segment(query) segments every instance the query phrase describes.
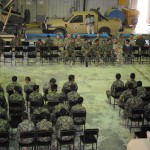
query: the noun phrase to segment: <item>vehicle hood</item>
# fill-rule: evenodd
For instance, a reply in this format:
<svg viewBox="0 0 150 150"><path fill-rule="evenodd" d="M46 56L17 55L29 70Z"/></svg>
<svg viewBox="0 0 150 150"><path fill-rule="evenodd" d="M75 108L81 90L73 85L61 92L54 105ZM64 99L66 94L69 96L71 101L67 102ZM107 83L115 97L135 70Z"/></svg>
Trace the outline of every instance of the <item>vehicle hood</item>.
<svg viewBox="0 0 150 150"><path fill-rule="evenodd" d="M56 19L54 20L48 21L47 24L56 24L54 25L58 24L63 23L65 22L61 19Z"/></svg>

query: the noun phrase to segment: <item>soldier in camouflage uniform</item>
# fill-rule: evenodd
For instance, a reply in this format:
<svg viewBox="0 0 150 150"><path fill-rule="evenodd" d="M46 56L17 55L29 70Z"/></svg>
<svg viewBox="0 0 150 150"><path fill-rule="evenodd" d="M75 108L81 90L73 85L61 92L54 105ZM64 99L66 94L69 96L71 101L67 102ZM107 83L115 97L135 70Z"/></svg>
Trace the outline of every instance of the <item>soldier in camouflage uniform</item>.
<svg viewBox="0 0 150 150"><path fill-rule="evenodd" d="M70 66L71 66L76 63L75 62L76 57L74 56L76 56L75 47L75 40L73 39L71 39L71 42L69 42L65 51L64 52L64 57L65 65L67 61L70 60Z"/></svg>
<svg viewBox="0 0 150 150"><path fill-rule="evenodd" d="M69 81L65 83L64 84L62 90L62 92L66 94L72 90L70 88L71 84L75 84L76 88L76 92L78 89L78 87L75 81L75 76L73 75L69 75L68 78Z"/></svg>
<svg viewBox="0 0 150 150"><path fill-rule="evenodd" d="M118 101L118 105L124 107L125 104L128 98L132 98L132 94L133 84L131 83L128 84L128 89L123 92L120 96Z"/></svg>
<svg viewBox="0 0 150 150"><path fill-rule="evenodd" d="M108 99L110 99L110 96L115 96L115 89L119 87L124 87L124 85L123 81L119 80L121 79L121 74L117 73L116 76L116 82L115 80L111 86L111 90L107 90L106 93Z"/></svg>
<svg viewBox="0 0 150 150"><path fill-rule="evenodd" d="M7 119L7 113L6 109L2 108L2 102L0 102L0 117L4 119Z"/></svg>
<svg viewBox="0 0 150 150"><path fill-rule="evenodd" d="M69 112L69 108L68 104L64 104L64 100L61 96L58 101L59 101L59 104L54 107L53 112L51 116L52 118L50 119L54 122L56 122L56 118L57 120L56 115L56 114L60 114L60 112L63 108L64 109L68 112Z"/></svg>
<svg viewBox="0 0 150 150"><path fill-rule="evenodd" d="M145 97L146 95L146 90L143 86L142 88L142 82L140 81L137 82L137 88L136 86L137 92L137 96L140 97Z"/></svg>
<svg viewBox="0 0 150 150"><path fill-rule="evenodd" d="M21 141L20 137L20 133L22 132L35 131L35 127L33 122L28 119L28 115L25 111L22 116L22 122L18 125L17 132L18 142L22 142L23 144L27 144L32 143L34 139L32 138L22 139ZM26 148L24 149L26 150Z"/></svg>
<svg viewBox="0 0 150 150"><path fill-rule="evenodd" d="M86 112L86 108L83 106L82 105L83 101L83 97L79 97L77 101L77 104L73 106L72 105L71 112L72 113L77 112L78 113L82 112ZM81 117L83 118L76 117L78 118L74 118L74 121L79 123L84 121L86 118Z"/></svg>
<svg viewBox="0 0 150 150"><path fill-rule="evenodd" d="M30 92L29 93L33 92L33 86L36 84L33 82L31 82L31 78L27 76L26 78L25 76L25 80L26 84L24 86L24 92L26 93Z"/></svg>
<svg viewBox="0 0 150 150"><path fill-rule="evenodd" d="M29 101L35 101L39 102L39 105L43 106L44 102L44 98L40 92L39 94L39 85L34 85L33 87L33 91L29 96Z"/></svg>
<svg viewBox="0 0 150 150"><path fill-rule="evenodd" d="M126 82L125 87L127 88L129 83L132 83L134 88L137 86L137 81L135 79L135 73L131 73L130 76L130 80Z"/></svg>
<svg viewBox="0 0 150 150"><path fill-rule="evenodd" d="M23 96L20 92L20 90L18 86L14 86L14 90L13 94L11 94L8 100L10 102L22 102L23 103L24 111L25 109L25 101ZM16 107L16 109L17 109L17 108Z"/></svg>
<svg viewBox="0 0 150 150"><path fill-rule="evenodd" d="M73 129L74 125L73 120L72 118L68 116L68 112L64 109L62 109L60 113L61 116L57 119L55 127L56 129L56 134L57 138L59 138L60 139L61 137L60 132L61 134L61 130L68 130ZM73 137L64 137L66 138L61 140L66 140L64 139L68 140L72 138Z"/></svg>
<svg viewBox="0 0 150 150"><path fill-rule="evenodd" d="M92 50L93 59L95 56L96 62L96 67L99 63L99 61L102 61L103 57L102 59L103 54L103 50L102 52L99 42L99 39L96 39L94 43L91 47L91 52Z"/></svg>
<svg viewBox="0 0 150 150"><path fill-rule="evenodd" d="M9 131L10 126L8 121L2 118L0 118L0 132L5 131ZM3 142L8 140L9 139L1 138L0 137L0 141Z"/></svg>
<svg viewBox="0 0 150 150"><path fill-rule="evenodd" d="M53 84L51 87L51 92L46 95L46 101L53 101L58 102L58 100L60 96L59 92L58 94L57 92L57 88L58 88L57 84Z"/></svg>
<svg viewBox="0 0 150 150"><path fill-rule="evenodd" d="M90 61L90 57L92 57L91 51L91 47L90 44L89 44L87 39L86 40L85 38L82 46L81 53L83 58L83 62L85 62L88 61L86 62Z"/></svg>
<svg viewBox="0 0 150 150"><path fill-rule="evenodd" d="M45 45L46 47L50 47L53 46L53 41L50 37L50 35L47 35L47 39L45 41Z"/></svg>
<svg viewBox="0 0 150 150"><path fill-rule="evenodd" d="M42 131L52 130L52 123L50 122L48 116L47 118L47 114L43 113L41 113L41 116L44 116L42 117L43 119L39 122L38 122L36 126L37 128L37 130L41 131L44 130ZM44 137L36 139L41 142L47 142L51 140L49 137Z"/></svg>
<svg viewBox="0 0 150 150"><path fill-rule="evenodd" d="M133 45L131 46L135 46L135 41L133 33L132 35L131 33L129 39L131 44Z"/></svg>
<svg viewBox="0 0 150 150"><path fill-rule="evenodd" d="M2 55L4 44L5 46L5 41L0 37L0 61L2 61Z"/></svg>
<svg viewBox="0 0 150 150"><path fill-rule="evenodd" d="M116 56L118 62L122 65L123 65L123 52L122 48L123 46L119 43L118 42L118 38L114 38L113 45L113 49Z"/></svg>
<svg viewBox="0 0 150 150"><path fill-rule="evenodd" d="M12 79L12 83L8 84L6 88L6 91L10 97L11 93L12 95L13 93L14 86L18 86L19 88L19 93L22 93L22 89L21 85L17 82L17 76L13 76Z"/></svg>
<svg viewBox="0 0 150 150"><path fill-rule="evenodd" d="M113 45L111 39L107 39L106 45L105 46L104 57L104 61L107 65L109 63L107 62L112 62L114 65L115 59L115 54L113 49Z"/></svg>
<svg viewBox="0 0 150 150"><path fill-rule="evenodd" d="M141 36L143 35L139 35L135 43L137 44L135 45L138 45L140 47L144 46L146 43L145 39Z"/></svg>
<svg viewBox="0 0 150 150"><path fill-rule="evenodd" d="M126 105L125 103L125 108L123 114L123 118L126 119L129 117L131 117L131 110L137 108L143 108L143 102L141 98L137 96L137 90L136 89L132 89L132 94L133 96L127 100Z"/></svg>
<svg viewBox="0 0 150 150"><path fill-rule="evenodd" d="M15 32L14 37L11 41L10 45L14 48L18 46L22 46L22 42L20 38L20 37L17 36L17 32L16 34Z"/></svg>
<svg viewBox="0 0 150 150"><path fill-rule="evenodd" d="M41 39L38 39L37 43L36 41L36 50L39 51L40 51L40 48L44 46L44 44L42 40Z"/></svg>
<svg viewBox="0 0 150 150"><path fill-rule="evenodd" d="M82 40L80 34L78 34L76 39L75 40L75 47L82 47L83 45L83 38Z"/></svg>
<svg viewBox="0 0 150 150"><path fill-rule="evenodd" d="M124 40L123 34L120 34L119 36L118 43L123 46L125 42L125 38Z"/></svg>
<svg viewBox="0 0 150 150"><path fill-rule="evenodd" d="M60 51L60 55L63 57L64 53L64 42L62 38L61 39L60 34L57 34L56 38L53 40L53 44L54 46L58 46Z"/></svg>
<svg viewBox="0 0 150 150"><path fill-rule="evenodd" d="M7 105L6 98L5 97L3 88L0 86L0 99L1 107L7 110Z"/></svg>
<svg viewBox="0 0 150 150"><path fill-rule="evenodd" d="M67 100L70 101L74 101L78 100L78 99L80 96L81 95L77 93L76 89L76 85L75 84L71 84L70 86L71 92L70 91L67 95Z"/></svg>
<svg viewBox="0 0 150 150"><path fill-rule="evenodd" d="M71 34L67 34L67 36L64 40L64 45L66 48L69 44L70 46L70 44L72 40L73 39Z"/></svg>

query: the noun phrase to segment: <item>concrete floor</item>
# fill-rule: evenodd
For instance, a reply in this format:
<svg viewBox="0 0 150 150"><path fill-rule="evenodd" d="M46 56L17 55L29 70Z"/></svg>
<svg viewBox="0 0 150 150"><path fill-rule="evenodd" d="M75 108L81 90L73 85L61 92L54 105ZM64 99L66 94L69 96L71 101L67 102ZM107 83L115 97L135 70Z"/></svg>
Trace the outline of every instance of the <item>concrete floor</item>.
<svg viewBox="0 0 150 150"><path fill-rule="evenodd" d="M129 78L130 73L133 72L136 74L136 80L142 80L144 86L150 86L150 75L149 77L150 69L150 64L138 65L140 64L125 65L124 68L117 65L113 66L109 65L107 66L103 66L95 67L95 65L89 65L88 68L78 63L75 66L71 67L68 65L54 63L51 65L46 64L43 66L39 63L28 66L25 63L23 67L20 65L15 66L11 66L7 63L5 67L1 61L0 68L0 82L5 89L8 83L11 82L11 78L14 74L18 76L18 81L23 87L24 81L25 76L30 76L33 82L35 82L40 85L40 92L42 92L42 88L45 82L48 82L51 77L56 77L59 88L59 93L61 89L63 84L63 83L67 81L68 74L74 74L76 77L76 81L79 87L78 91L80 95L84 97L84 101L83 105L87 108L87 115L86 128L99 128L100 131L99 136L98 146L98 150L102 149L103 150L125 150L126 146L130 139L134 138L134 129L131 134L128 129L120 125L121 119L118 115L118 107L114 111L113 107L108 104L105 92L109 89L111 85L115 78L114 78L116 73L121 73L123 82L126 82ZM12 141L10 145L10 150L17 148L13 141ZM80 149L79 148L77 143L76 150ZM92 147L87 146L89 150Z"/></svg>

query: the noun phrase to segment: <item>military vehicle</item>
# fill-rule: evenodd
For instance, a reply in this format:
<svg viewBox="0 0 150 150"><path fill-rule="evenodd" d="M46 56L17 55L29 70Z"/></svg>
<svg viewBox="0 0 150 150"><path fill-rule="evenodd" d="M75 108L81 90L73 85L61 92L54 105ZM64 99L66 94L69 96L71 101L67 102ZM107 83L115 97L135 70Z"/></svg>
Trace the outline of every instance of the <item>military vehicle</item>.
<svg viewBox="0 0 150 150"><path fill-rule="evenodd" d="M89 14L94 17L95 24L94 22L95 33L99 32L101 35L101 33L105 33L110 34L111 32L116 33L119 31L121 22L119 19L113 18L105 18L105 17L101 15L99 11L95 9L91 9L90 11L74 12L68 17L66 17L62 19L57 19L48 21L43 24L43 32L46 33L58 33L58 32L63 34L64 35L68 33L79 33L79 34L83 33L87 33L87 28L85 24L85 20L88 15Z"/></svg>

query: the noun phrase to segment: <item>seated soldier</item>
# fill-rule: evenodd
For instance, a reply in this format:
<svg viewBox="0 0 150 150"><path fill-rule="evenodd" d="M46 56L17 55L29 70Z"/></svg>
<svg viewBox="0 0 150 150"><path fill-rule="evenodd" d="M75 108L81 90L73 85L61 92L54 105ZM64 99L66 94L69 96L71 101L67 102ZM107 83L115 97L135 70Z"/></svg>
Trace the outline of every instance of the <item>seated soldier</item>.
<svg viewBox="0 0 150 150"><path fill-rule="evenodd" d="M56 136L59 140L61 137L61 135L60 134L62 130L68 130L73 129L74 125L72 117L68 116L69 113L64 109L63 108L60 112L60 117L57 119L55 127L56 129ZM71 137L65 137L65 138L61 140L69 140L73 138Z"/></svg>
<svg viewBox="0 0 150 150"><path fill-rule="evenodd" d="M124 108L124 106L126 102L128 99L128 98L132 98L132 94L133 84L131 83L128 84L128 89L123 92L120 96L118 101L118 105Z"/></svg>
<svg viewBox="0 0 150 150"><path fill-rule="evenodd" d="M125 87L127 88L129 83L132 83L134 88L137 86L137 81L135 79L135 73L131 73L130 76L130 80L126 82Z"/></svg>
<svg viewBox="0 0 150 150"><path fill-rule="evenodd" d="M78 112L78 113L82 112L86 112L86 108L83 106L82 105L83 101L83 97L79 97L77 101L77 104L73 106L72 105L71 112L71 113ZM85 120L85 118L81 118L77 117L79 118L74 118L74 121L77 122L81 122Z"/></svg>
<svg viewBox="0 0 150 150"><path fill-rule="evenodd" d="M46 93L47 94L51 92L51 86L55 84L56 84L56 79L55 78L51 78L50 81L43 86L43 92L46 97Z"/></svg>
<svg viewBox="0 0 150 150"><path fill-rule="evenodd" d="M24 139L21 140L20 135L22 132L35 131L35 127L33 122L28 119L28 114L25 112L23 112L22 117L22 122L18 125L17 130L17 134L18 142L20 142L24 144L28 144L33 142L34 138L30 138ZM27 150L26 146L25 148L24 146L23 150Z"/></svg>
<svg viewBox="0 0 150 150"><path fill-rule="evenodd" d="M41 39L37 39L39 40L36 42L36 50L39 51L40 51L40 49L43 45L44 47L44 44L42 40Z"/></svg>
<svg viewBox="0 0 150 150"><path fill-rule="evenodd" d="M143 86L142 88L142 82L140 81L137 82L137 88L136 86L137 91L137 95L140 97L145 97L146 95L146 90Z"/></svg>
<svg viewBox="0 0 150 150"><path fill-rule="evenodd" d="M141 98L139 96L138 98L137 91L136 89L132 89L132 97L130 98L128 98L127 103L126 101L125 108L123 114L123 118L126 119L129 117L131 117L131 110L134 109L139 108L143 108L143 102Z"/></svg>
<svg viewBox="0 0 150 150"><path fill-rule="evenodd" d="M2 102L0 100L0 118L7 120L7 113L6 109L2 108Z"/></svg>
<svg viewBox="0 0 150 150"><path fill-rule="evenodd" d="M60 114L60 112L63 108L64 109L68 112L69 112L69 106L66 104L64 104L64 100L61 96L58 101L59 101L59 104L54 107L52 115L52 121L55 122L56 122L57 117L56 119L56 114Z"/></svg>
<svg viewBox="0 0 150 150"><path fill-rule="evenodd" d="M119 87L124 87L124 85L123 81L119 80L121 79L121 75L122 74L118 73L116 75L116 81L114 81L111 87L111 90L107 90L106 93L108 99L110 99L110 96L115 96L115 89Z"/></svg>
<svg viewBox="0 0 150 150"><path fill-rule="evenodd" d="M68 78L69 81L65 83L64 84L62 90L62 92L66 94L72 90L70 88L71 84L75 84L76 88L76 92L78 89L78 87L75 81L75 76L73 75L69 75Z"/></svg>
<svg viewBox="0 0 150 150"><path fill-rule="evenodd" d="M25 111L25 101L23 96L21 92L19 87L18 86L14 86L13 94L11 94L8 100L10 102L19 102L19 101L23 103L23 108ZM18 109L17 107L16 109Z"/></svg>
<svg viewBox="0 0 150 150"><path fill-rule="evenodd" d="M7 105L6 98L5 97L3 88L0 86L0 97L1 107L7 110Z"/></svg>
<svg viewBox="0 0 150 150"><path fill-rule="evenodd" d="M8 94L9 97L12 93L13 94L14 85L15 86L19 87L19 90L22 94L22 89L21 85L17 82L17 76L13 76L12 79L12 83L8 84L6 88L6 91Z"/></svg>
<svg viewBox="0 0 150 150"><path fill-rule="evenodd" d="M39 104L43 105L44 103L44 98L40 92L39 94L39 85L34 85L33 87L33 91L29 96L29 101L38 101L39 103Z"/></svg>
<svg viewBox="0 0 150 150"><path fill-rule="evenodd" d="M42 112L44 113L41 113L41 116L44 116L42 117L43 119L39 122L38 122L36 126L37 128L37 130L41 131L45 131L53 129L52 128L52 124L48 117L46 113ZM49 137L43 137L36 139L41 142L47 142L51 140Z"/></svg>
<svg viewBox="0 0 150 150"><path fill-rule="evenodd" d="M26 84L24 86L24 92L27 94L31 94L29 93L33 92L33 86L36 84L33 82L31 82L31 78L27 76L26 78L25 76L25 80Z"/></svg>
<svg viewBox="0 0 150 150"><path fill-rule="evenodd" d="M70 101L74 101L78 100L78 99L80 96L81 95L77 93L76 89L76 85L75 84L71 84L70 86L71 92L67 93L67 100Z"/></svg>
<svg viewBox="0 0 150 150"><path fill-rule="evenodd" d="M59 92L58 94L57 92L57 88L58 88L57 84L53 84L51 87L51 92L46 95L46 100L49 101L54 101L58 102L58 100L60 96Z"/></svg>

